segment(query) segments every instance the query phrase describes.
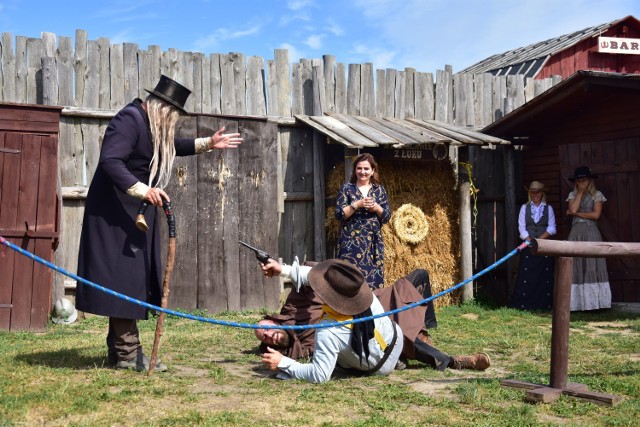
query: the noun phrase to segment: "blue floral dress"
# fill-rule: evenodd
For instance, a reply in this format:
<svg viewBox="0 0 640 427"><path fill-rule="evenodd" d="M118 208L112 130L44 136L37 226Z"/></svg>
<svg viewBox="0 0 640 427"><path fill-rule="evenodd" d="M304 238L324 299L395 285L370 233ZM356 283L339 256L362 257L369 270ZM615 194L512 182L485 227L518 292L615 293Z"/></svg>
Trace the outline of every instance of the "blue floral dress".
<svg viewBox="0 0 640 427"><path fill-rule="evenodd" d="M368 193L383 209L380 219L376 213L370 212L365 209L359 209L346 220L343 209L352 203L365 197L360 192L355 183L346 183L339 192L336 203L335 216L341 223L338 244L338 258L349 261L360 268L370 289L376 289L382 286L384 282L384 245L381 231L382 225L388 222L391 216L386 189L381 185L372 185Z"/></svg>

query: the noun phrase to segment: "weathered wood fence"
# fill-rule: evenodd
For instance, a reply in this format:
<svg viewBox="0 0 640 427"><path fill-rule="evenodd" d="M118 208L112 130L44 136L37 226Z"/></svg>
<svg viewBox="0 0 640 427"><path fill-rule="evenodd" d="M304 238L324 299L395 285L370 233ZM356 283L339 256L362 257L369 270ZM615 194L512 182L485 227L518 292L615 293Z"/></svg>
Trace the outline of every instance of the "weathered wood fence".
<svg viewBox="0 0 640 427"><path fill-rule="evenodd" d="M433 119L466 127L480 129L552 86L557 79L527 81L521 76L503 76L455 74L449 65L434 73L419 72L412 68L375 70L372 63L344 65L331 55L291 63L287 50L277 49L269 60L240 53L207 54L169 49L162 52L157 45L142 49L134 43L112 44L107 38L89 40L86 30L77 30L74 39L45 32L38 38L16 36L14 46L12 33L2 33L0 44L0 102L7 102L65 106L60 125L59 161L59 183L63 197L62 226L63 238L56 254L56 263L74 272L84 203L83 196L97 164L101 140L107 123L114 113L135 97L146 97L145 89L152 89L162 73L174 78L193 90L185 109L197 113L248 116L269 116L278 123L278 209L280 216L279 255L288 261L294 254L313 260L313 205L304 195L313 192L314 179L323 179L314 173L313 134L308 128L300 127L292 117L296 114L319 114L333 112L373 117ZM62 278L58 274L54 288L54 298L63 292ZM493 204L487 208L493 213Z"/></svg>

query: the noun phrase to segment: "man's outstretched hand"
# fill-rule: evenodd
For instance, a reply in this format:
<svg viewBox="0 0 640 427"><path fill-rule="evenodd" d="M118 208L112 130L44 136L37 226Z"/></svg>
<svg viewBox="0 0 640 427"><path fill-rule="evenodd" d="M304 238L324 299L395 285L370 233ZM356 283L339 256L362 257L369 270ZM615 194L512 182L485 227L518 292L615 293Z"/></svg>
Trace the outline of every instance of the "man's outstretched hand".
<svg viewBox="0 0 640 427"><path fill-rule="evenodd" d="M262 355L261 361L266 365L268 369L276 371L280 362L284 356L279 352L275 350L270 347L267 347L267 352Z"/></svg>

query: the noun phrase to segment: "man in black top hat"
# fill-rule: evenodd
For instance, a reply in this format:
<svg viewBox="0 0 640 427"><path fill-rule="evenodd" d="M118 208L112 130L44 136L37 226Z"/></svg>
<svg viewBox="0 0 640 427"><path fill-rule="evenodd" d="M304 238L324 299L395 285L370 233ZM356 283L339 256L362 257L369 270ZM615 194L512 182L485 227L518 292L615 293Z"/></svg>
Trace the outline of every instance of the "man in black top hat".
<svg viewBox="0 0 640 427"><path fill-rule="evenodd" d="M193 155L214 149L235 148L243 141L238 133L224 134L224 126L211 136L197 139L178 139L174 137L176 123L180 115L186 114L184 107L190 92L186 87L163 75L144 101L136 99L117 113L107 127L101 149L100 158L87 195L78 259L78 275L113 290L155 305L160 305L162 273L158 215L156 208L146 210L146 221L149 227L146 232L139 231L134 222L142 199L155 206L161 206L164 200L170 200L164 189L169 180L175 156ZM119 368L148 370L149 360L142 352L136 320L149 318L146 308L115 297L78 282L76 297L77 308L82 311L109 317L109 329L107 340L109 362ZM166 366L159 364L155 371L166 371Z"/></svg>

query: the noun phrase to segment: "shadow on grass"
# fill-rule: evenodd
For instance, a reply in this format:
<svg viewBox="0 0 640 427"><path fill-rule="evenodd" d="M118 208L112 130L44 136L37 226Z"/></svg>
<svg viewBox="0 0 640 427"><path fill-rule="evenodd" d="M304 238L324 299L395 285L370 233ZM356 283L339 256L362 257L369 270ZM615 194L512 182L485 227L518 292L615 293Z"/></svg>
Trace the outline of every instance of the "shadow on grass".
<svg viewBox="0 0 640 427"><path fill-rule="evenodd" d="M38 352L27 354L20 354L15 357L16 361L32 365L37 365L46 366L52 368L65 368L81 370L85 370L99 368L111 368L107 361L106 357L102 357L88 356L84 354L78 349L61 349L63 350Z"/></svg>
<svg viewBox="0 0 640 427"><path fill-rule="evenodd" d="M588 322L595 321L615 321L636 320L640 317L635 307L628 308L623 305L616 305L610 308L586 311L575 311L571 312L571 321L584 321ZM470 311L477 309L488 311L501 311L501 310L525 313L540 317L552 319L552 310L521 310L501 305L498 305L490 301L479 299L468 303L462 304L457 308L463 310L467 309Z"/></svg>

